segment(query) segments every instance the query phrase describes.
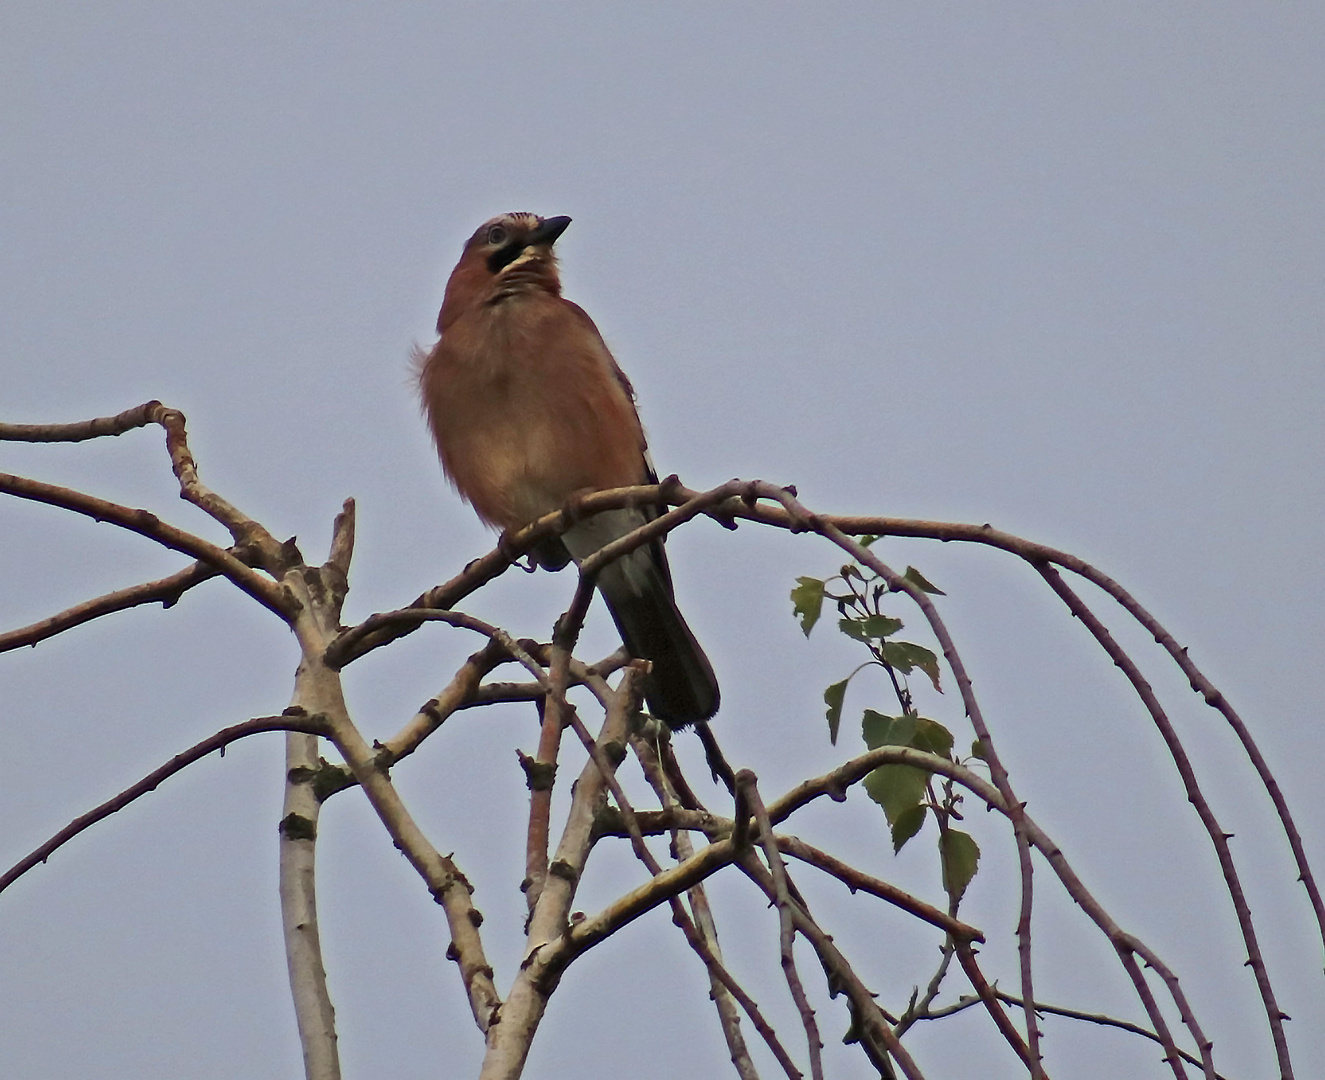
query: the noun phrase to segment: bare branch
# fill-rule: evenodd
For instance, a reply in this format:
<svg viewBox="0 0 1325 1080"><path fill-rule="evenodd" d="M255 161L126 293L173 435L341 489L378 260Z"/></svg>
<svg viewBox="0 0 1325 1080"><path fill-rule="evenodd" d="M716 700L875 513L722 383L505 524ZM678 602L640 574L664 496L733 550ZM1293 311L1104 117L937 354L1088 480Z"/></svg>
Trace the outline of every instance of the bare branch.
<svg viewBox="0 0 1325 1080"><path fill-rule="evenodd" d="M656 507L660 502L675 501L673 493L684 489L670 480L662 484L613 489L580 496L565 507L516 532L504 534L495 549L468 564L459 576L422 594L410 605L410 609L447 609L504 572L542 539L562 533L586 516L607 509L637 506ZM663 515L612 544L617 556L648 542L689 519L733 499L743 487L734 480L708 492L688 492L681 508ZM376 616L349 630L336 641L326 662L337 669L417 627L406 621L378 621Z"/></svg>
<svg viewBox="0 0 1325 1080"><path fill-rule="evenodd" d="M592 750L573 789L570 811L550 869L530 914L525 957L489 1041L480 1075L483 1080L511 1080L520 1075L532 1041L550 995L564 967L564 944L571 908L583 869L595 841L593 823L598 810L605 804L607 791L615 782L612 774L623 755L629 717L637 707L639 668L627 670L620 688L607 714L598 741L588 738ZM572 707L567 706L566 715L583 729Z"/></svg>
<svg viewBox="0 0 1325 1080"><path fill-rule="evenodd" d="M330 546L327 564L336 568L347 580L354 549L356 529L356 504L353 498L344 499L342 510L334 519L332 541Z"/></svg>
<svg viewBox="0 0 1325 1080"><path fill-rule="evenodd" d="M111 613L158 601L166 608L173 606L187 590L220 574L216 568L205 563L195 562L191 566L167 577L122 589L81 603L35 623L0 634L0 652L35 645L64 631ZM239 556L234 548L230 552Z"/></svg>
<svg viewBox="0 0 1325 1080"><path fill-rule="evenodd" d="M317 569L301 566L286 574L282 582L297 595L300 605L292 624L301 647L304 707L324 718L327 732L396 845L419 874L445 913L452 940L447 956L458 963L472 1012L479 1029L486 1033L495 1020L501 1004L478 932L481 916L472 903L470 885L453 860L443 855L430 843L408 811L385 770L379 768L375 753L349 717L338 673L322 664L322 657L338 631L340 597ZM479 621L457 616L456 625L469 625Z"/></svg>
<svg viewBox="0 0 1325 1080"><path fill-rule="evenodd" d="M202 510L227 529L237 544L250 544L261 550L265 557L265 568L278 572L281 559L280 546L261 525L202 484L198 476L195 462L187 443L186 422L183 413L178 410L158 405L151 418L164 428L172 469L180 485L180 496Z"/></svg>
<svg viewBox="0 0 1325 1080"><path fill-rule="evenodd" d="M1034 999L1032 953L1033 870L1030 847L1022 830L1017 830L1015 834L1020 878L1020 906L1017 930L1020 975L1027 1040L1027 1050L1032 1080L1046 1080L1042 1062L1038 1021L1033 1005Z"/></svg>
<svg viewBox="0 0 1325 1080"><path fill-rule="evenodd" d="M907 1080L923 1080L923 1074L894 1033L888 1018L828 934L809 915L793 897L788 904L795 927L815 950L829 983L830 993L845 992L851 1007L852 1028L873 1065L889 1080L894 1075L888 1056L896 1061ZM752 853L747 852L738 861L739 867L765 894L771 901L775 901L776 891L771 875Z"/></svg>
<svg viewBox="0 0 1325 1080"><path fill-rule="evenodd" d="M315 735L287 733L285 789L280 828L279 889L282 925L293 1002L305 1066L305 1080L341 1080L335 1020L321 948L316 901L315 855L321 801L314 787L321 764ZM298 676L292 707L302 709Z"/></svg>
<svg viewBox="0 0 1325 1080"><path fill-rule="evenodd" d="M1135 1034L1162 1045L1162 1041L1156 1033L1140 1025L1104 1014L1087 1012L1037 1001L1034 1006L1037 1013L1048 1014L1114 1028ZM977 995L963 995L952 1004L941 1008L919 1012L915 1020L937 1020L966 1010L981 1002ZM1024 1007L1024 1003L1020 998L995 988L994 993L999 1000L1016 1007ZM1200 1059L1187 1051L1179 1049L1178 1053L1184 1061L1199 1067L1203 1064ZM1228 1080L1224 1075L1215 1072L1215 1080Z"/></svg>
<svg viewBox="0 0 1325 1080"><path fill-rule="evenodd" d="M796 837L778 834L776 839L779 850L826 872L837 878L853 892L863 891L886 901L962 940L984 942L985 938L982 931L961 921L892 884L869 875Z"/></svg>
<svg viewBox="0 0 1325 1080"><path fill-rule="evenodd" d="M1008 551L1033 564L1054 563L1086 578L1112 596L1157 639L1209 704L1220 711L1236 733L1275 806L1316 917L1321 940L1325 945L1325 907L1288 805L1256 743L1238 714L1158 621L1113 580L1083 560L1062 551L982 525L882 517L816 515L788 507L786 490L733 480L707 492L697 492L674 483L602 491L577 500L574 513L581 516L605 509L670 502L703 512L730 526L739 518L795 531L814 529L841 543L829 530L843 536L871 534L978 543ZM505 571L522 553L547 536L563 531L575 518L568 508L539 520L527 528L503 537L503 542L450 581L419 596L412 608L446 608ZM370 621L349 631L337 641L327 661L337 668L415 627L418 623L400 622L374 623ZM682 522L665 514L647 526L641 544ZM636 543L636 533L617 543ZM760 499L775 499L783 505L771 506Z"/></svg>
<svg viewBox="0 0 1325 1080"><path fill-rule="evenodd" d="M415 751L425 738L435 731L456 711L471 703L483 678L496 667L510 658L506 648L490 638L483 648L471 655L460 668L447 686L424 705L401 731L381 744L379 763L387 768ZM545 692L536 684L531 684L536 695L540 696Z"/></svg>
<svg viewBox="0 0 1325 1080"><path fill-rule="evenodd" d="M81 832L155 789L162 782L194 762L238 740L254 734L272 731L298 731L314 734L322 733L324 726L319 719L301 716L282 715L256 718L224 729L177 755L168 762L112 798L77 818L0 876L0 893L31 868L46 861L51 854Z"/></svg>
<svg viewBox="0 0 1325 1080"><path fill-rule="evenodd" d="M679 893L701 880L706 873L702 872L688 880L681 874L679 887L651 891L650 887L662 879L677 883L671 871L664 871L647 847L631 804L606 762L600 762L599 768L619 809L636 855L654 877L643 893L638 888L629 895L644 903L632 912L629 905L622 906L617 914L624 916L616 926L622 925L658 903L665 901L671 907L673 921L682 931L688 943L705 964L710 977L719 981L741 1005L790 1079L800 1080L801 1074L750 996L725 967L711 949L679 899ZM602 937L616 929L610 918L596 922L600 935L578 933L588 920L583 921L562 938L560 949L548 957L549 968L559 970ZM592 748L586 731L574 711L570 710L571 725L594 757L599 763L603 752ZM735 847L726 841L727 855L734 853ZM710 850L724 845L710 845Z"/></svg>
<svg viewBox="0 0 1325 1080"><path fill-rule="evenodd" d="M899 1038L920 1019L928 1018L933 1014L932 1005L939 993L956 951L955 943L950 936L942 945L940 964L927 985L924 995L918 997L918 987L914 988L908 1008L899 1019L894 1029L895 1033ZM978 995L971 998L967 1006L982 1003Z"/></svg>
<svg viewBox="0 0 1325 1080"><path fill-rule="evenodd" d="M200 483L195 464L187 443L185 416L180 411L153 400L113 416L66 424L0 424L0 441L57 442L77 442L105 436L114 436L155 423L163 428L173 471L180 485L180 496L193 503L228 529L237 545L256 545L269 559L275 557L280 547L264 528Z"/></svg>
<svg viewBox="0 0 1325 1080"><path fill-rule="evenodd" d="M814 799L828 794L839 799L845 790L881 764L908 764L953 778L1011 821L1012 814L997 789L990 782L950 759L904 747L884 747L873 749L825 775L799 784L769 807L770 817L775 823ZM1027 840L1045 858L1074 901L1109 939L1130 977L1157 1032L1165 1041L1166 1058L1181 1080L1181 1063L1166 1023L1136 963L1135 955L1141 955L1154 967L1159 958L1135 938L1124 932L1082 883L1055 842L1018 807ZM1175 978L1165 980L1182 1017L1199 1048L1209 1046ZM1213 1077L1213 1065L1209 1065L1206 1074Z"/></svg>
<svg viewBox="0 0 1325 1080"><path fill-rule="evenodd" d="M148 511L130 508L62 487L0 472L0 492L67 509L101 521L105 521L153 540L165 547L188 554L212 566L264 606L288 621L292 613L290 599L275 582L247 566L229 551L166 523Z"/></svg>
<svg viewBox="0 0 1325 1080"><path fill-rule="evenodd" d="M0 441L51 442L77 442L105 436L117 436L131 430L146 426L154 421L155 411L162 407L160 401L152 400L110 417L102 417L80 422L57 424L22 424L0 423Z"/></svg>
<svg viewBox="0 0 1325 1080"><path fill-rule="evenodd" d="M1286 1080L1293 1074L1283 1019L1260 948L1251 914L1225 833L1199 786L1194 769L1177 734L1148 682L1135 664L1090 609L1051 566L1043 565L1038 569L1050 586L1088 630L1126 677L1145 706L1165 743L1182 779L1187 796L1205 827L1216 853L1249 957L1247 963L1252 969L1269 1023L1282 1077ZM1207 1072L1213 1072L1208 1042L1194 1032Z"/></svg>
<svg viewBox="0 0 1325 1080"><path fill-rule="evenodd" d="M975 958L975 950L967 943L954 941L956 954L968 979L976 991L977 997L984 1005L999 1032L1029 1070L1033 1070L1035 1066L1030 1049L1003 1009L992 987L985 978Z"/></svg>
<svg viewBox="0 0 1325 1080"><path fill-rule="evenodd" d="M1234 731L1275 808L1314 912L1321 941L1325 946L1325 904L1306 855L1305 848L1288 804L1264 757L1244 721L1215 685L1206 677L1171 633L1118 582L1076 555L984 525L873 516L814 515L818 521L830 524L845 534L906 537L987 545L1014 554L1036 567L1045 564L1058 565L1082 577L1103 590L1139 622L1180 668L1194 691L1221 714ZM795 531L805 528L803 520L783 507L747 500L731 499L711 507L707 512L721 522L741 518ZM683 502L699 494L680 485L671 492L671 501Z"/></svg>
<svg viewBox="0 0 1325 1080"><path fill-rule="evenodd" d="M731 1060L740 1080L758 1080L758 1074L743 1034L738 1003L721 981L710 972L710 996L714 1003ZM630 743L648 781L655 791L664 813L675 809L675 791L665 771L656 744L636 733L631 736ZM693 920L702 939L718 962L724 964L714 915L703 887L701 883L688 890L687 895ZM672 828L671 833L671 854L678 863L695 855L689 831L683 828Z"/></svg>
<svg viewBox="0 0 1325 1080"><path fill-rule="evenodd" d="M570 710L565 698L565 650L555 650L550 689L539 702L541 719L539 740L534 759L522 753L520 757L530 795L530 809L526 834L526 868L522 886L531 915L540 897L548 872L548 854L550 838L552 796L562 735Z"/></svg>
<svg viewBox="0 0 1325 1080"><path fill-rule="evenodd" d="M781 965L793 1000L799 1012L805 1029L813 1079L823 1079L822 1050L823 1045L816 1020L795 965L794 948L795 929L792 898L785 868L774 837L772 824L758 790L756 776L750 769L742 769L733 777L739 796L750 808L757 826L757 838L764 852L773 886L774 902L779 913Z"/></svg>

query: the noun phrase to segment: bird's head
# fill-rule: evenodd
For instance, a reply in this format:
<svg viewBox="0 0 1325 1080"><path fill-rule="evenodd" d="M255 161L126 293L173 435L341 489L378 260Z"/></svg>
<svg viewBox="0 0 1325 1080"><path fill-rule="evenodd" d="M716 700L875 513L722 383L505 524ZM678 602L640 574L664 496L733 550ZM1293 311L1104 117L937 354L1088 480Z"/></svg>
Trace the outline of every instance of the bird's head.
<svg viewBox="0 0 1325 1080"><path fill-rule="evenodd" d="M448 283L438 323L438 333L460 313L474 305L492 304L526 290L537 287L559 295L560 285L553 245L572 220L565 216L545 218L529 213L508 213L491 219L478 228L468 241Z"/></svg>

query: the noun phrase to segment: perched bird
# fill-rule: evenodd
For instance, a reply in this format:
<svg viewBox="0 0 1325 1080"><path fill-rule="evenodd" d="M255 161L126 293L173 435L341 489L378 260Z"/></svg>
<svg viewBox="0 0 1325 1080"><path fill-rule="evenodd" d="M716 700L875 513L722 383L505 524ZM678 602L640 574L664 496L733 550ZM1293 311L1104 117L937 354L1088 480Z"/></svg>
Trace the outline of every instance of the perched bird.
<svg viewBox="0 0 1325 1080"><path fill-rule="evenodd" d="M505 530L515 530L562 506L575 495L603 489L656 482L629 380L617 365L592 320L579 306L563 298L553 246L571 219L512 212L489 220L471 236L448 282L437 324L439 340L429 353L419 355L420 390L445 475L486 524ZM673 728L708 720L719 707L719 689L710 663L678 609L661 540L639 548L603 568L596 581L630 654L653 663L643 690L651 712ZM536 553L539 563L556 570L572 557L578 562L658 515L655 509L608 510L579 522Z"/></svg>

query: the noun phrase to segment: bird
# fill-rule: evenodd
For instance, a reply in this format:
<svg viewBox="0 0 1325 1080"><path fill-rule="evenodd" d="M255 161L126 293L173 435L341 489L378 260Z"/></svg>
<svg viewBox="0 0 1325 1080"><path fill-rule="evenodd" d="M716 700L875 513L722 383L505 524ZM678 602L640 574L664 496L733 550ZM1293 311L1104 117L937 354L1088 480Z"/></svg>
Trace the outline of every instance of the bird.
<svg viewBox="0 0 1325 1080"><path fill-rule="evenodd" d="M589 314L563 296L554 245L570 223L570 217L511 212L486 221L469 238L446 286L437 324L438 342L428 351L416 350L419 390L445 476L486 525L505 531L517 530L587 492L657 482L629 379L617 364ZM662 539L641 546L603 567L595 581L630 655L652 663L642 689L650 712L673 730L706 723L717 712L721 693L711 664L677 606ZM657 507L613 509L585 517L532 553L532 561L551 570L586 559L608 543L658 517Z"/></svg>

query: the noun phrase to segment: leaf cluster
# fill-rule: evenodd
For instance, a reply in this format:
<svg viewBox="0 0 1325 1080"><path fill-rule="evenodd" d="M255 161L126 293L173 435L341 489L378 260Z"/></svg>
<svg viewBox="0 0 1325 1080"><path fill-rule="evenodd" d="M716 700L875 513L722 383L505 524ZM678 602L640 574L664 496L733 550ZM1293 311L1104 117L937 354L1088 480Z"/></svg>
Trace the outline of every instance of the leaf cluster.
<svg viewBox="0 0 1325 1080"><path fill-rule="evenodd" d="M823 693L830 740L836 745L848 685L859 672L869 667L881 667L888 675L901 707L901 715L886 715L874 709L864 709L861 734L867 747L905 746L960 762L953 752L954 736L942 723L918 715L906 678L916 669L926 675L936 691L941 691L938 655L925 646L895 637L904 627L903 620L883 611L884 599L895 590L871 570L850 562L828 579L800 576L791 593L794 614L807 638L819 620L826 601L837 605L839 632L868 649L870 657L842 680L829 685ZM919 832L931 813L937 822L943 883L954 909L977 870L980 851L974 838L951 825L961 819L961 796L949 779L937 784L932 773L913 765L892 764L875 769L864 781L864 790L882 809L890 829L895 852ZM933 595L945 595L912 565L903 577L924 591ZM978 741L972 748L971 758L982 757ZM878 537L865 537L865 547Z"/></svg>

